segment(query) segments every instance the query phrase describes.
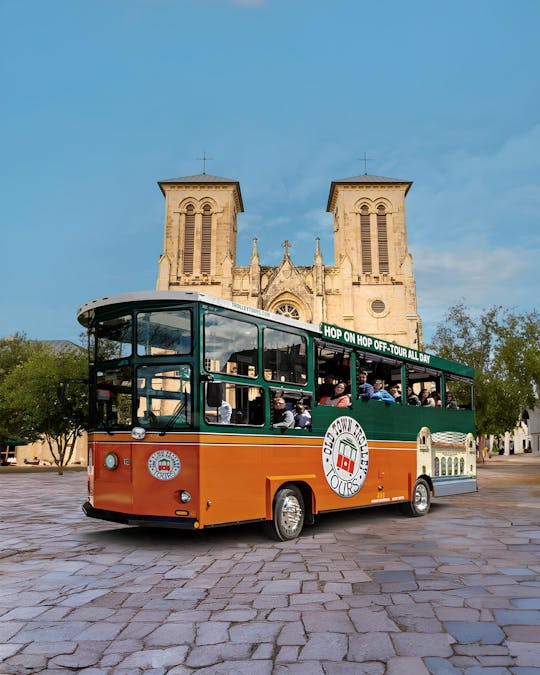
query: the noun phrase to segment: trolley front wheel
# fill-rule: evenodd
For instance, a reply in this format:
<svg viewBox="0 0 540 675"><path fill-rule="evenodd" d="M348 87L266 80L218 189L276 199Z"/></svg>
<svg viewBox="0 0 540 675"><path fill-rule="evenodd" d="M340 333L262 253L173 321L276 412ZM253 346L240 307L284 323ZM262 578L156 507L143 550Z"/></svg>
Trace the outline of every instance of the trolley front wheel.
<svg viewBox="0 0 540 675"><path fill-rule="evenodd" d="M266 526L267 533L273 538L282 541L292 540L298 537L302 530L305 516L305 508L302 494L298 488L293 485L288 485L278 490L274 498L273 509L273 520L267 521Z"/></svg>

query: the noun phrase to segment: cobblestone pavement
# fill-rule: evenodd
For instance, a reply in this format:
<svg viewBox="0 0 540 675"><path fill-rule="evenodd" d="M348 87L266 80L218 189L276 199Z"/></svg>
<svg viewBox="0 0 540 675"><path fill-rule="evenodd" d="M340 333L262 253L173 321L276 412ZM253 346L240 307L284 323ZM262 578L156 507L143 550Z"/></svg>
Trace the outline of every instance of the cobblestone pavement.
<svg viewBox="0 0 540 675"><path fill-rule="evenodd" d="M527 455L492 459L479 468L480 493L435 501L427 518L406 518L394 506L322 516L296 542L278 543L268 541L258 525L197 532L130 528L88 519L80 511L86 492L86 473L42 473L0 474L0 673L166 674L202 673L267 674L304 673L309 675L362 673L407 675L467 673L540 675L540 456Z"/></svg>

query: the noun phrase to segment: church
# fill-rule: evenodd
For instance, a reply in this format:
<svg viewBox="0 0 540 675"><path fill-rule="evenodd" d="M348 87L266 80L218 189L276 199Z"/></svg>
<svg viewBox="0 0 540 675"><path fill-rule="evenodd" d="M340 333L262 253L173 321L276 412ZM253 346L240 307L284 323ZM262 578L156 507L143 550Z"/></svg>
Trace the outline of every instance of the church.
<svg viewBox="0 0 540 675"><path fill-rule="evenodd" d="M197 175L159 181L159 186L165 198L165 225L164 250L159 260L157 290L188 290L202 292L318 325L323 321L415 348L422 348L422 327L418 313L412 255L408 252L405 207L405 197L413 182L367 174L331 181L326 209L333 215L334 262L331 266L324 263L318 238L314 240L313 266L299 266L294 264L289 251L290 242L283 242L284 254L278 266L261 265L257 242L254 238L249 264L242 266L237 261L237 218L244 210L239 181L202 173Z"/></svg>

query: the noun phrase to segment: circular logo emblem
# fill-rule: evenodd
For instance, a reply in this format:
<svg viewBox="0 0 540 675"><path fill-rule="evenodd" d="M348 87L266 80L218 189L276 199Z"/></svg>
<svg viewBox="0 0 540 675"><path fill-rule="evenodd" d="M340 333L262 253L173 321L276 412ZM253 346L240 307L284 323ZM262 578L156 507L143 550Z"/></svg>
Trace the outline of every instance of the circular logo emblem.
<svg viewBox="0 0 540 675"><path fill-rule="evenodd" d="M164 481L173 479L180 473L181 465L179 457L171 451L167 450L158 450L151 455L148 460L148 468L151 475L159 480L163 480Z"/></svg>
<svg viewBox="0 0 540 675"><path fill-rule="evenodd" d="M346 498L352 497L358 493L365 481L367 475L369 462L369 452L367 440L364 431L358 422L349 416L343 416L336 419L329 427L324 437L322 449L322 461L326 480L333 491L340 496Z"/></svg>

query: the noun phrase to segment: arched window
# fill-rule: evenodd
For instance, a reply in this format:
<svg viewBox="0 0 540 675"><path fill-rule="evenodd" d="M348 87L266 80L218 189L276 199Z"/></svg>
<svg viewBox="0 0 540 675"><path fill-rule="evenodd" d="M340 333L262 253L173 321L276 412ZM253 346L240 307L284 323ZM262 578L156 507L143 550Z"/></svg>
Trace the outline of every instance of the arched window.
<svg viewBox="0 0 540 675"><path fill-rule="evenodd" d="M385 273L389 272L389 255L388 246L387 223L387 217L385 208L382 204L377 207L377 228L378 244L379 266L379 273Z"/></svg>
<svg viewBox="0 0 540 675"><path fill-rule="evenodd" d="M202 273L211 273L211 236L212 218L210 205L206 204L203 208L202 217L201 244L201 253L200 268Z"/></svg>
<svg viewBox="0 0 540 675"><path fill-rule="evenodd" d="M194 249L195 223L195 210L194 206L190 204L186 208L184 234L183 272L188 273L193 273Z"/></svg>
<svg viewBox="0 0 540 675"><path fill-rule="evenodd" d="M289 303L283 303L276 308L275 311L277 314L298 320L300 317L298 310L295 306Z"/></svg>
<svg viewBox="0 0 540 675"><path fill-rule="evenodd" d="M361 245L362 267L363 273L372 273L372 268L371 244L370 217L368 205L363 205L360 209L360 225Z"/></svg>

